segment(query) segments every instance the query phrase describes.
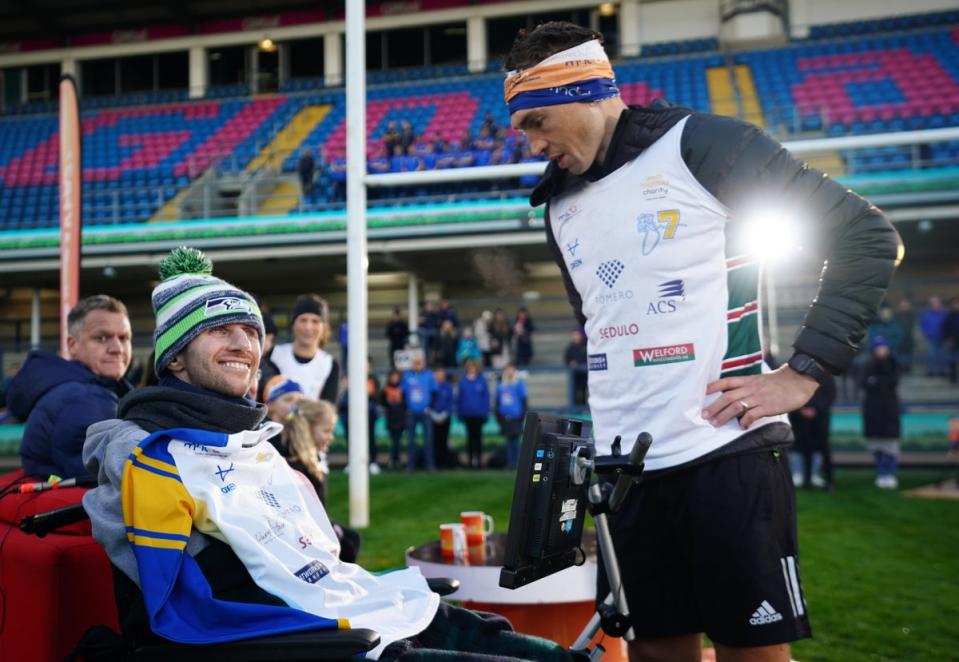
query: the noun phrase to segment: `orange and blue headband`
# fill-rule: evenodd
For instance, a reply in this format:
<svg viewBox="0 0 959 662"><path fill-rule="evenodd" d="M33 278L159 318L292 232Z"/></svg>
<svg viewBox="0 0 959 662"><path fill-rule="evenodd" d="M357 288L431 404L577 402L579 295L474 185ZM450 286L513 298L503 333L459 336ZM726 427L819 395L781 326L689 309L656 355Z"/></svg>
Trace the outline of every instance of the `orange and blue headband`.
<svg viewBox="0 0 959 662"><path fill-rule="evenodd" d="M593 40L550 56L536 65L527 69L509 72L504 82L504 98L508 105L510 114L529 108L577 102L592 102L619 95L612 69L604 50L598 40Z"/></svg>

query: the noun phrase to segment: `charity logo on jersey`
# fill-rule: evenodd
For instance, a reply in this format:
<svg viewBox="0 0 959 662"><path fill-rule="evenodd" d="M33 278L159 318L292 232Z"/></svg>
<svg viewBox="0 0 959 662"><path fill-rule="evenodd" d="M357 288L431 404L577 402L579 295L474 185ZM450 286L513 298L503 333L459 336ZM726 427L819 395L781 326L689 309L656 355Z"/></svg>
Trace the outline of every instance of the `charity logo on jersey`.
<svg viewBox="0 0 959 662"><path fill-rule="evenodd" d="M642 367L695 360L694 344L690 343L683 344L642 348L638 348L633 350L634 367Z"/></svg>
<svg viewBox="0 0 959 662"><path fill-rule="evenodd" d="M204 315L208 317L212 315L230 312L251 313L251 308L250 303L243 299L235 297L218 297L209 299L205 304Z"/></svg>
<svg viewBox="0 0 959 662"><path fill-rule="evenodd" d="M658 287L658 294L657 298L649 302L646 315L659 315L672 313L676 311L680 302L684 301L686 297L685 290L685 285L683 279L678 279L661 283Z"/></svg>
<svg viewBox="0 0 959 662"><path fill-rule="evenodd" d="M646 200L652 200L666 198L669 194L669 181L663 174L657 174L645 178L640 185L641 195Z"/></svg>
<svg viewBox="0 0 959 662"><path fill-rule="evenodd" d="M680 222L681 216L679 210L673 209L669 210L661 210L654 213L645 212L638 215L636 219L637 232L642 236L641 251L644 256L649 255L657 249L662 242L675 238L680 228L687 226Z"/></svg>

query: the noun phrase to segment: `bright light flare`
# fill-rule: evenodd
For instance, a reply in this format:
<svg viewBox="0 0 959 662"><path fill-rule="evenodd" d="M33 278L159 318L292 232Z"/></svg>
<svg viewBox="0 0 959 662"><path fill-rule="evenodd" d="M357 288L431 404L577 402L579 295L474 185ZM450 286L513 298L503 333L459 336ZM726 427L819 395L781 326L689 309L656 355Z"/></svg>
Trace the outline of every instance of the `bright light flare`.
<svg viewBox="0 0 959 662"><path fill-rule="evenodd" d="M803 230L808 227L793 211L774 205L761 205L744 215L741 222L743 226L742 235L747 253L757 256L766 264L779 264L789 261L803 250L804 241Z"/></svg>

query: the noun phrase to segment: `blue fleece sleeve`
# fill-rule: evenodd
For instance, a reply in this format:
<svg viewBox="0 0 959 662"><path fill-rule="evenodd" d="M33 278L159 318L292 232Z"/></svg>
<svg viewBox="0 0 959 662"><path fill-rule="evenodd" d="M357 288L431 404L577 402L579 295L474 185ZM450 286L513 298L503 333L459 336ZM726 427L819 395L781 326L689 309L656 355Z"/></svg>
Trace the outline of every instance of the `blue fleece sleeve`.
<svg viewBox="0 0 959 662"><path fill-rule="evenodd" d="M117 407L117 399L103 389L93 389L80 384L68 384L51 391L42 403L46 409L55 408L55 411L47 411L52 423L49 443L51 462L60 472L61 478L67 478L88 475L82 461L82 451L88 427L94 423L116 417Z"/></svg>

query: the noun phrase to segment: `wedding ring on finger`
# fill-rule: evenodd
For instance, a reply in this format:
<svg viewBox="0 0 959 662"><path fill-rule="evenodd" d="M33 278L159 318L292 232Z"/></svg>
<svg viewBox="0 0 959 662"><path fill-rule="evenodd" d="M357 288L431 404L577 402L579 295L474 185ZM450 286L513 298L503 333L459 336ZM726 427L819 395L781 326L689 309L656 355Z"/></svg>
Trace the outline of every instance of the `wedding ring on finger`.
<svg viewBox="0 0 959 662"><path fill-rule="evenodd" d="M738 401L742 408L742 413L744 413L750 409L750 405L743 399L742 399Z"/></svg>

